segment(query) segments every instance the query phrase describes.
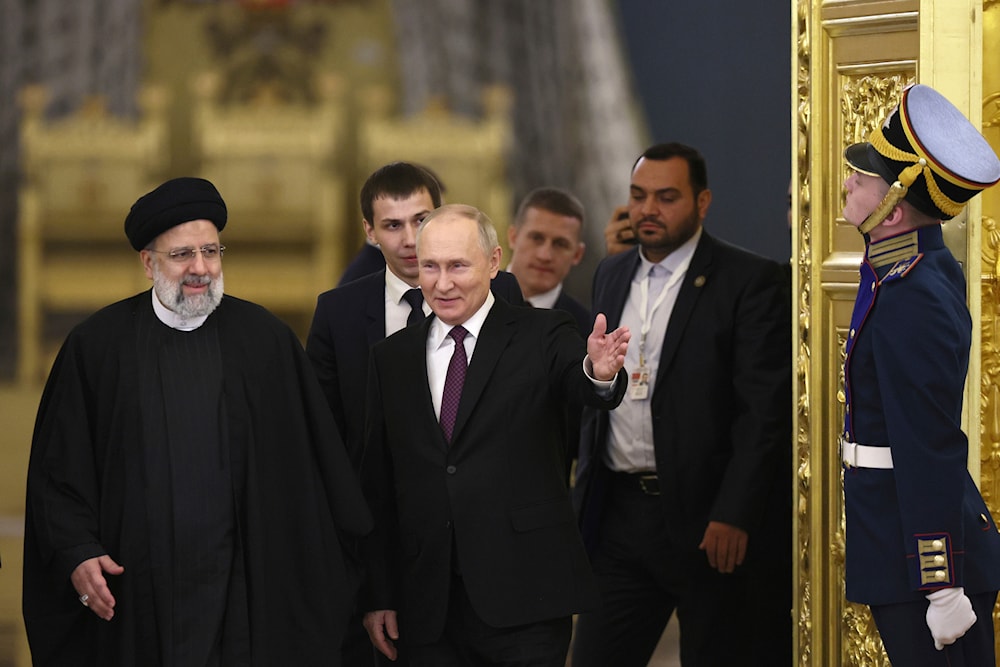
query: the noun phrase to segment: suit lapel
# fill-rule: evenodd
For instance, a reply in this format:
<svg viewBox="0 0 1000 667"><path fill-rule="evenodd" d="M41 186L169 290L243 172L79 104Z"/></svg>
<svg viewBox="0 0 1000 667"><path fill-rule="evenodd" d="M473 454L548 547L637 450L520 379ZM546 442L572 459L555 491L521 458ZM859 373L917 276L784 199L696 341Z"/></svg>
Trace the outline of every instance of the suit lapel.
<svg viewBox="0 0 1000 667"><path fill-rule="evenodd" d="M629 260L622 262L620 269L613 269L610 273L606 292L600 304L595 304L595 312L604 312L607 319L609 332L620 326L620 322L625 303L630 291L632 280L640 262L638 250L628 252Z"/></svg>
<svg viewBox="0 0 1000 667"><path fill-rule="evenodd" d="M683 280L666 328L657 374L657 386L671 363L694 307L702 292L703 287L711 277L714 242L706 232L702 231L702 235Z"/></svg>
<svg viewBox="0 0 1000 667"><path fill-rule="evenodd" d="M373 275L372 279L365 286L365 296L366 330L369 348L385 338L385 269Z"/></svg>
<svg viewBox="0 0 1000 667"><path fill-rule="evenodd" d="M498 298L486 318L475 346L475 350L466 375L452 437L452 443L457 442L465 424L495 371L501 357L513 335L515 320L512 308Z"/></svg>
<svg viewBox="0 0 1000 667"><path fill-rule="evenodd" d="M553 309L564 310L568 310L567 305L567 297L565 292L563 289L560 293L553 305Z"/></svg>
<svg viewBox="0 0 1000 667"><path fill-rule="evenodd" d="M437 447L446 448L446 443L434 407L428 380L427 367L427 338L433 318L428 318L420 324L401 330L398 335L404 339L400 341L400 354L395 360L399 368L398 377L415 378L422 378L422 381L416 380L406 383L403 394L405 407L413 412L405 412L400 414L413 414L415 419L429 419L428 431L437 435L438 440ZM417 421L413 423L414 432L420 432L422 428Z"/></svg>

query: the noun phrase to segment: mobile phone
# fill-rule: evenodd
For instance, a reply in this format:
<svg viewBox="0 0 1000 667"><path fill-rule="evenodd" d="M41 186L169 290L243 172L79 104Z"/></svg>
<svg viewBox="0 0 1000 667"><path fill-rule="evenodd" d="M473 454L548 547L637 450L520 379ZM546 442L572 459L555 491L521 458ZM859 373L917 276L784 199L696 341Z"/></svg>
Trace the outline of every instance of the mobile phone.
<svg viewBox="0 0 1000 667"><path fill-rule="evenodd" d="M637 244L638 240L635 236L631 228L626 228L618 231L616 235L616 240L621 243L626 244ZM616 216L616 220L626 220L630 217L628 211L623 211Z"/></svg>

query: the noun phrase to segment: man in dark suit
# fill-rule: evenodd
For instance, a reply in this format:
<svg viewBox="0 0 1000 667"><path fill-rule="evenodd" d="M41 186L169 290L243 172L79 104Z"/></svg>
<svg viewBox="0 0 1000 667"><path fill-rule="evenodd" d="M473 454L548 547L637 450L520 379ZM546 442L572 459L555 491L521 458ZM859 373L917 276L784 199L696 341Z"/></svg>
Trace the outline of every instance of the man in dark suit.
<svg viewBox="0 0 1000 667"><path fill-rule="evenodd" d="M376 170L361 188L360 201L365 230L371 244L381 248L386 268L319 295L305 350L313 365L355 469L359 469L363 449L364 401L370 346L412 322L422 321L429 310L417 288L416 231L421 220L441 202L441 193L437 179L424 168L406 162L395 162ZM357 617L349 629L343 652L345 665L372 665L373 650ZM513 304L524 304L517 283L511 274L500 272L492 288L498 296Z"/></svg>
<svg viewBox="0 0 1000 667"><path fill-rule="evenodd" d="M683 665L776 665L790 659L791 506L790 423L790 306L785 300L782 274L778 264L715 239L701 227L711 201L704 160L696 150L681 144L662 144L649 148L636 162L631 176L629 217L640 248L603 259L595 274L593 308L608 315L609 326L626 325L637 334L626 361L631 378L624 402L612 412L586 414L574 495L603 598L603 607L578 619L573 655L573 667L646 665L671 615L678 611ZM768 633L788 637L788 645L764 648L753 642L770 639ZM747 585L756 583L757 599L748 600ZM774 628L762 624L762 616L772 619Z"/></svg>
<svg viewBox="0 0 1000 667"><path fill-rule="evenodd" d="M412 665L434 667L485 665L563 667L571 631L571 615L596 603L596 590L576 525L564 477L562 437L565 402L573 397L597 409L612 409L622 398L625 379L622 367L630 335L626 328L605 335L606 319L599 314L585 345L571 317L560 311L511 307L490 293L490 278L498 272L501 252L491 221L474 207L457 205L440 207L423 221L418 241L420 285L435 315L416 327L409 327L373 347L368 386L366 449L362 472L364 487L376 513L376 531L364 547L368 571L365 624L376 648L392 658L395 639L405 643ZM406 621L405 632L396 632L396 611Z"/></svg>
<svg viewBox="0 0 1000 667"><path fill-rule="evenodd" d="M363 441L364 385L367 379L369 347L414 321L422 321L430 309L419 293L416 253L416 234L420 221L441 204L441 191L436 178L422 166L396 161L373 172L362 187L360 199L364 227L369 241L380 249L385 259L385 268L319 295L306 346L356 470L360 464ZM499 271L492 285L494 294L515 305L523 305L523 298L515 278L509 273ZM417 311L409 302L415 292L420 297Z"/></svg>
<svg viewBox="0 0 1000 667"><path fill-rule="evenodd" d="M362 203L363 221L366 237L364 244L345 269L337 283L338 287L381 270L387 266L380 244L372 239L368 231L369 223L372 219L376 199L385 194L377 189L391 176L391 171L374 180L369 179L362 191ZM429 193L433 193L434 208L441 205L445 189L443 182L429 167L408 163L395 163L401 169L421 169L424 173L419 180L425 183ZM378 174L392 165L388 165L374 172Z"/></svg>
<svg viewBox="0 0 1000 667"><path fill-rule="evenodd" d="M584 212L583 204L570 193L557 188L543 187L532 191L522 199L512 223L508 229L508 242L512 255L507 270L516 276L528 303L537 308L555 308L569 313L577 322L582 336L589 336L593 322L589 309L565 292L563 282L572 268L581 262L586 246L581 240ZM582 405L576 402L567 404L566 425L567 479L571 479L573 463L576 459L579 442Z"/></svg>
<svg viewBox="0 0 1000 667"><path fill-rule="evenodd" d="M535 308L557 308L570 313L579 324L582 335L589 335L593 323L588 309L564 291L563 282L573 267L579 264L584 255L585 245L581 240L584 212L582 203L571 194L558 188L545 187L533 190L522 200L512 223L508 229L508 242L512 255L507 268L517 279L526 300Z"/></svg>

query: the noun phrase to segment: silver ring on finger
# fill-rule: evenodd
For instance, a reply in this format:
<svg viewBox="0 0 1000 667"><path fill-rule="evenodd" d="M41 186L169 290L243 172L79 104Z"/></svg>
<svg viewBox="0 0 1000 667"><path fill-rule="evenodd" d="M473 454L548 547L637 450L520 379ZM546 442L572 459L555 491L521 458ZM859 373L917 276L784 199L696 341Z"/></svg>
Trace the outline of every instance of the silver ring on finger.
<svg viewBox="0 0 1000 667"><path fill-rule="evenodd" d="M80 603L85 607L89 607L89 595L85 593L86 594L82 594L79 598Z"/></svg>

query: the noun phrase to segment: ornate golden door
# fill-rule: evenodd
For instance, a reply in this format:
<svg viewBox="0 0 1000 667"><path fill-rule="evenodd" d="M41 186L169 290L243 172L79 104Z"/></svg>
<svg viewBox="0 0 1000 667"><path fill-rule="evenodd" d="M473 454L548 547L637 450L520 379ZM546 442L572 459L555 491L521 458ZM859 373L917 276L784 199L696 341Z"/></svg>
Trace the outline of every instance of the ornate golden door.
<svg viewBox="0 0 1000 667"><path fill-rule="evenodd" d="M863 242L857 231L840 216L844 200L842 184L848 173L841 154L847 145L860 140L889 113L904 85L915 82L933 85L968 115L1000 153L1000 0L796 0L793 33L795 76L793 150L793 210L798 232L793 237L796 356L796 575L795 615L798 626L795 654L799 665L871 667L889 664L867 608L844 600L843 567L843 512L839 455L836 444L843 420L842 370L844 343L856 292ZM965 405L965 421L970 443L969 465L995 517L1000 515L1000 226L1000 186L973 200L961 216L945 224L945 241L965 267L972 318L982 324L974 334Z"/></svg>

